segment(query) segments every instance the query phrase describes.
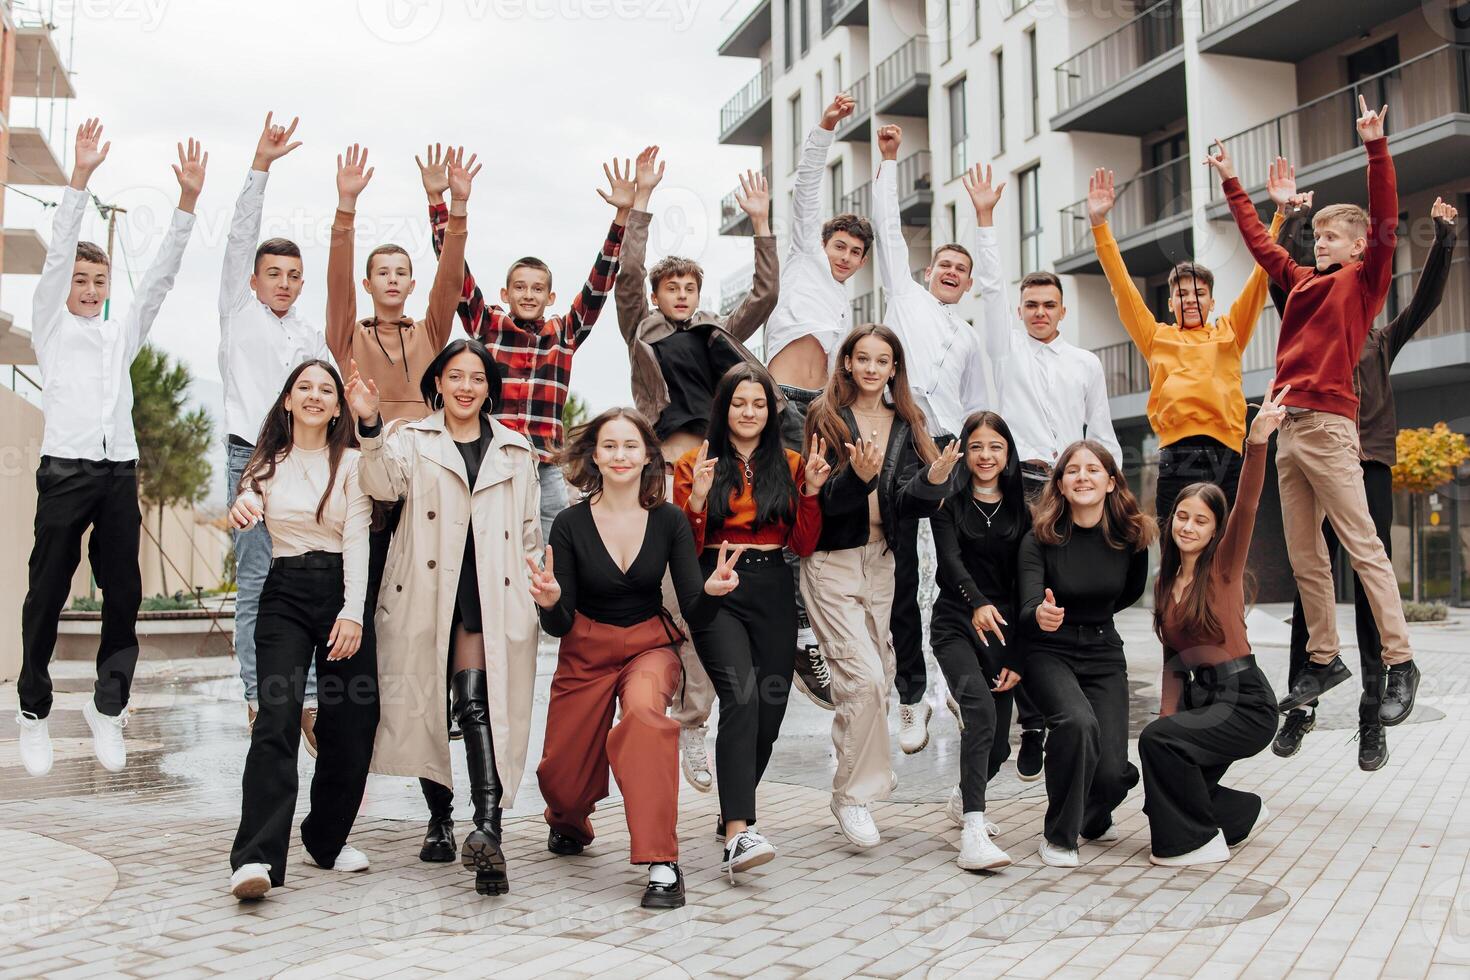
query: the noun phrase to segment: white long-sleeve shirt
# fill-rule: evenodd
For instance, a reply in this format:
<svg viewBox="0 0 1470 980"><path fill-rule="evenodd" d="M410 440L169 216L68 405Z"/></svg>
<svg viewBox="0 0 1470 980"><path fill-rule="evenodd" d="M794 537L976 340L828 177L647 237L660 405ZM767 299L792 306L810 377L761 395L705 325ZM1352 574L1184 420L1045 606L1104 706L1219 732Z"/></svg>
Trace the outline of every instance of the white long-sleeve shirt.
<svg viewBox="0 0 1470 980"><path fill-rule="evenodd" d="M194 214L176 210L155 258L140 282L131 308L124 316L105 321L99 316L81 317L69 313L66 304L71 288L81 224L90 195L67 186L55 216L45 262L33 296L32 341L43 383L42 404L45 425L41 454L56 457L119 461L137 460L139 454L132 421L133 392L129 368L141 348L176 277L194 224Z"/></svg>
<svg viewBox="0 0 1470 980"><path fill-rule="evenodd" d="M291 370L309 358L333 362L321 328L305 320L294 306L281 318L256 297L249 284L258 243L268 172L251 171L236 205L228 235L219 300L220 331L219 366L225 390L226 434L236 436L253 445L267 414Z"/></svg>
<svg viewBox="0 0 1470 980"><path fill-rule="evenodd" d="M1013 431L1020 460L1039 460L1051 466L1066 446L1084 437L1100 441L1122 466L1121 449L1113 429L1101 362L1094 353L1078 348L1057 335L1049 344L1034 340L1015 316L1010 330L1000 332L1007 342L1006 354L995 366L1001 390L1002 414Z"/></svg>
<svg viewBox="0 0 1470 980"><path fill-rule="evenodd" d="M886 297L885 323L898 335L906 353L908 382L933 434L959 435L965 418L973 411L997 408L982 354L982 345L975 328L960 316L956 306L942 303L910 275L908 246L903 236L894 163L884 160L874 181L873 215L878 272ZM998 295L1001 288L999 251L993 228L977 228L975 245L982 296L988 288ZM1004 320L990 321L991 311L986 307L985 335L1005 330Z"/></svg>
<svg viewBox="0 0 1470 980"><path fill-rule="evenodd" d="M830 367L838 347L853 325L851 307L845 286L834 279L823 247L820 186L834 133L817 125L807 137L797 169L793 193L790 239L787 254L781 265L778 304L766 322L764 337L765 356L768 364L787 345L803 337L814 336L827 354Z"/></svg>

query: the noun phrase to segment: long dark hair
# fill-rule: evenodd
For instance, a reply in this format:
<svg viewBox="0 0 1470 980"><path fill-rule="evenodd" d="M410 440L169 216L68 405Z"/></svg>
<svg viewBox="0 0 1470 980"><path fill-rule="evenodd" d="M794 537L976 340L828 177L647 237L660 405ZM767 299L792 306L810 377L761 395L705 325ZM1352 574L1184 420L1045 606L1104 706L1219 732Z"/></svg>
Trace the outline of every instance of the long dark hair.
<svg viewBox="0 0 1470 980"><path fill-rule="evenodd" d="M1047 545L1062 545L1069 539L1073 526L1070 506L1061 491L1061 482L1070 459L1081 450L1090 451L1101 463L1106 473L1115 482L1115 489L1106 495L1101 526L1105 541L1111 548L1136 552L1148 548L1157 529L1157 523L1143 513L1112 453L1099 442L1089 439L1073 442L1061 454L1053 468L1034 513L1034 528L1038 541Z"/></svg>
<svg viewBox="0 0 1470 980"><path fill-rule="evenodd" d="M968 440L978 428L989 427L1003 438L1007 446L1007 461L998 478L998 488L1002 495L1001 507L1010 517L1018 538L1024 535L1031 525L1031 515L1025 499L1024 481L1015 442L1010 429L1003 417L994 411L983 410L971 414L964 421L959 438L959 444L962 455L967 454ZM966 499L965 514L970 514L975 509L968 504L968 498L972 497L972 479L966 464L966 476L960 491Z"/></svg>
<svg viewBox="0 0 1470 980"><path fill-rule="evenodd" d="M501 379L499 366L487 349L480 341L472 338L457 338L445 346L427 367L420 381L421 396L432 411L443 409L443 399L436 387L435 381L441 379L451 359L463 352L468 351L476 355L484 364L488 388L488 395L480 413L488 417L493 415L501 399Z"/></svg>
<svg viewBox="0 0 1470 980"><path fill-rule="evenodd" d="M740 495L744 487L744 469L729 438L729 411L734 394L740 383L749 382L759 384L764 393L769 414L750 462L753 473L752 490L756 507L754 528L773 524L790 523L795 513L797 487L788 462L777 415L774 384L767 371L742 362L730 368L720 379L713 397L707 436L710 456L717 459L713 481L707 504L709 527L718 529L730 514L732 498Z"/></svg>
<svg viewBox="0 0 1470 980"><path fill-rule="evenodd" d="M338 406L342 414L328 422L327 444L329 465L329 479L315 511L315 520L321 523L324 510L333 490L343 451L358 445L350 411L345 403L343 382L336 368L326 360L312 359L300 364L290 373L280 393L268 413L260 431L254 450L242 474L238 491L248 488L259 494L262 484L271 481L279 464L293 449L292 418L286 407L286 401L300 376L307 368L316 367L328 373L336 389Z"/></svg>
<svg viewBox="0 0 1470 980"><path fill-rule="evenodd" d="M1176 499L1176 504L1190 498L1198 498L1210 509L1215 521L1215 532L1196 559L1193 579L1178 607L1181 629L1188 634L1218 641L1223 639L1223 630L1209 600L1213 559L1219 542L1224 533L1229 512L1228 500L1219 486L1208 482L1199 482L1187 486ZM1167 515L1161 539L1161 563L1155 586L1154 628L1161 641L1163 636L1163 618L1166 608L1172 601L1173 587L1182 566L1182 556L1172 534L1173 513Z"/></svg>
<svg viewBox="0 0 1470 980"><path fill-rule="evenodd" d="M846 444L853 441L855 434L850 431L840 412L850 407L858 397L859 389L844 361L851 356L858 342L867 336L875 336L889 346L893 354L895 372L887 387L894 411L909 425L915 447L922 463L927 466L937 458L938 451L928 433L926 421L913 398L907 377L905 353L898 337L892 330L880 324L871 323L854 327L840 346L833 369L822 394L811 403L804 433L805 443L809 444L813 434L820 435L835 458L835 466L840 467L849 460Z"/></svg>
<svg viewBox="0 0 1470 980"><path fill-rule="evenodd" d="M601 430L607 423L619 418L626 419L636 427L644 444L647 458L641 474L639 500L643 509L651 509L666 500L665 466L660 445L652 427L641 413L632 408L616 407L604 411L588 422L572 430L557 458L567 482L591 499L603 491L603 477L593 460Z"/></svg>

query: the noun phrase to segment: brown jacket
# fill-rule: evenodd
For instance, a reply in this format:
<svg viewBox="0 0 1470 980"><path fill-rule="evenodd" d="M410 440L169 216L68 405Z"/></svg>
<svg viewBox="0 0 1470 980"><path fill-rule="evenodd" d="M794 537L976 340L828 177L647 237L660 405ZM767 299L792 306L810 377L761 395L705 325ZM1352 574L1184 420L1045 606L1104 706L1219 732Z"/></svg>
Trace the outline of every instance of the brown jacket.
<svg viewBox="0 0 1470 980"><path fill-rule="evenodd" d="M664 409L671 403L668 389L652 345L681 329L650 305L645 259L651 213L633 210L628 218L614 293L620 328L629 349L633 398L638 409L655 427ZM710 343L726 343L747 363L764 369L764 364L743 345L762 326L777 304L779 281L777 249L775 236L755 237L755 260L751 291L726 319L700 309L684 327L715 324Z"/></svg>
<svg viewBox="0 0 1470 980"><path fill-rule="evenodd" d="M327 286L326 342L345 378L354 359L363 378L375 381L379 389L383 420L422 418L427 410L418 388L424 371L450 338L461 290L467 229L465 217L451 215L430 295L427 313L421 322L406 317L396 324L381 322L374 316L358 321L354 263L354 213L337 210L332 227Z"/></svg>

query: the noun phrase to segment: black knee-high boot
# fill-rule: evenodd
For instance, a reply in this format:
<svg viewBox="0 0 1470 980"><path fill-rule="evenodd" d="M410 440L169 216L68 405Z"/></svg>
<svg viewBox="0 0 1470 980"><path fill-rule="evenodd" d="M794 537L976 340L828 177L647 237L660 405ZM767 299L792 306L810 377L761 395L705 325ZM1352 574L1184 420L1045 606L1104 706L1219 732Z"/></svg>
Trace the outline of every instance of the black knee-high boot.
<svg viewBox="0 0 1470 980"><path fill-rule="evenodd" d="M448 863L455 859L457 849L453 831L452 809L453 805L453 790L433 780L420 778L421 789L429 810L429 821L419 857L423 862Z"/></svg>
<svg viewBox="0 0 1470 980"><path fill-rule="evenodd" d="M460 670L452 677L455 716L463 733L470 779L475 829L466 836L460 853L463 865L476 871L476 889L480 894L497 895L509 892L505 858L501 846L502 789L496 767L494 747L489 725L487 683L485 670Z"/></svg>

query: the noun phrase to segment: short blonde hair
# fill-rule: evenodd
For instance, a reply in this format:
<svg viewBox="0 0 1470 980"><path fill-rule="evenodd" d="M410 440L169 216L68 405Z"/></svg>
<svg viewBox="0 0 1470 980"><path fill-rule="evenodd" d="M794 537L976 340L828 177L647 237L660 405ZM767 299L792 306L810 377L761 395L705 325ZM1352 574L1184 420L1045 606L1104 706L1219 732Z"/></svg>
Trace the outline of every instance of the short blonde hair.
<svg viewBox="0 0 1470 980"><path fill-rule="evenodd" d="M1333 204L1319 210L1313 217L1312 226L1315 231L1330 223L1342 226L1354 237L1367 237L1369 226L1368 214L1362 207L1352 204Z"/></svg>

